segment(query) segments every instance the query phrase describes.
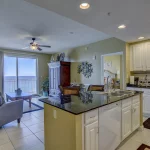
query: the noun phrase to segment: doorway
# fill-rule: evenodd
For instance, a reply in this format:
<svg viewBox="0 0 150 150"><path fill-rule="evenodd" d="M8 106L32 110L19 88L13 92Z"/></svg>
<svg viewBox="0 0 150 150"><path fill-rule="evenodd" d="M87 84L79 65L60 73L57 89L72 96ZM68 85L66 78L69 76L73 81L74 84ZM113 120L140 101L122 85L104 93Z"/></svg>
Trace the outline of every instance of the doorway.
<svg viewBox="0 0 150 150"><path fill-rule="evenodd" d="M105 85L109 76L110 80L111 79L112 84L114 84L114 88L117 89L124 89L124 80L125 76L124 67L124 61L123 52L116 52L118 53L114 53L106 54L101 56L101 83Z"/></svg>

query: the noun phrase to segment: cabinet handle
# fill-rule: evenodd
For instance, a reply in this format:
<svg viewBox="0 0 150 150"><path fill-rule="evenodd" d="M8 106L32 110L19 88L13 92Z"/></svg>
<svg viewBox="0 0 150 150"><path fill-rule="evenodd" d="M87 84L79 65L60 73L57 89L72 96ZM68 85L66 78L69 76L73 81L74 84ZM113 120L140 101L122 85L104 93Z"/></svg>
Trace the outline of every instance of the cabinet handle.
<svg viewBox="0 0 150 150"><path fill-rule="evenodd" d="M96 117L94 116L90 117L91 119Z"/></svg>
<svg viewBox="0 0 150 150"><path fill-rule="evenodd" d="M132 112L133 114L136 110L134 107L132 110Z"/></svg>
<svg viewBox="0 0 150 150"><path fill-rule="evenodd" d="M97 129L97 135L99 132L99 128L97 126L96 131Z"/></svg>

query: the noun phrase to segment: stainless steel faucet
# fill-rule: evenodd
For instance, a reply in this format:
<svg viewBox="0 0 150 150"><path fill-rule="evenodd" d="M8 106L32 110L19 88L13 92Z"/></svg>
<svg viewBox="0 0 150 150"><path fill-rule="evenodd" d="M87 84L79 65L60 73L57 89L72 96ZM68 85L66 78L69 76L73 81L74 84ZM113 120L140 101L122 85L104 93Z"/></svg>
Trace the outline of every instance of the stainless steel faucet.
<svg viewBox="0 0 150 150"><path fill-rule="evenodd" d="M147 75L145 75L145 85L147 88L147 84L148 80L147 79Z"/></svg>
<svg viewBox="0 0 150 150"><path fill-rule="evenodd" d="M107 85L106 83L107 87L107 93L109 90L109 80L110 76L108 76L107 79Z"/></svg>

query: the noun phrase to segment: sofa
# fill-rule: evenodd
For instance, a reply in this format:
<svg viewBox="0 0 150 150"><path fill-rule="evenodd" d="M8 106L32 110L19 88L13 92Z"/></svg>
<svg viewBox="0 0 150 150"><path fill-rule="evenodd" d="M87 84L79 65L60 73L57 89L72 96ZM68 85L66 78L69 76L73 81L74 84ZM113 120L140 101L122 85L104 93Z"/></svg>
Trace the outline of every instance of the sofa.
<svg viewBox="0 0 150 150"><path fill-rule="evenodd" d="M5 103L1 106L0 107L0 127L1 127L6 124L16 120L17 120L19 124L21 119L21 118L23 114L23 100L17 100L19 101L14 101L6 103Z"/></svg>

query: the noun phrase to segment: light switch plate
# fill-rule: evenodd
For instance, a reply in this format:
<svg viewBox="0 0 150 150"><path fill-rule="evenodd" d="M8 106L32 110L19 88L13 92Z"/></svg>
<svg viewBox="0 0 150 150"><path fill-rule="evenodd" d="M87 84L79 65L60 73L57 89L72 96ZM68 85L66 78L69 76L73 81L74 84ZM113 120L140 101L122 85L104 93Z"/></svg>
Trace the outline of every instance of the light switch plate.
<svg viewBox="0 0 150 150"><path fill-rule="evenodd" d="M57 111L55 110L53 110L53 115L54 119L57 119Z"/></svg>

